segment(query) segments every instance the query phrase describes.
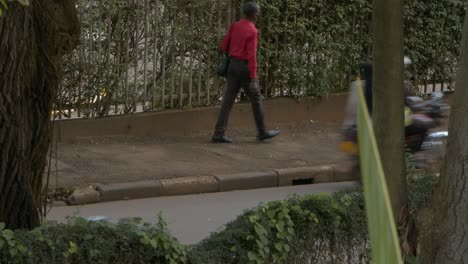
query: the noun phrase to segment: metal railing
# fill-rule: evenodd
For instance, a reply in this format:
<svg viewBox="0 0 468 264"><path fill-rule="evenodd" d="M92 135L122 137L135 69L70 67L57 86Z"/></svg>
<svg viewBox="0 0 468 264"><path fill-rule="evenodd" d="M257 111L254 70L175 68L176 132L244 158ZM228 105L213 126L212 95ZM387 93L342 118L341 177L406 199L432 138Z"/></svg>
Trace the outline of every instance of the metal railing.
<svg viewBox="0 0 468 264"><path fill-rule="evenodd" d="M101 117L111 115L179 108L180 109L217 104L222 97L222 92L226 84L224 79L217 77L215 69L220 64L219 44L229 25L240 17L241 0L79 0L77 6L82 26L81 45L64 59L64 76L54 108L57 118ZM301 4L296 3L279 12L279 7L285 2L261 0L263 15L258 24L260 39L258 56L260 84L264 97L321 95L346 89L353 69L369 51L369 16L356 12L343 13L343 8L332 9L327 5L337 6L334 2L308 9L303 7L313 4L313 0L301 0ZM422 84L427 92L430 86Z"/></svg>
<svg viewBox="0 0 468 264"><path fill-rule="evenodd" d="M172 108L189 108L193 106L211 105L219 98L224 82L216 76L214 69L219 62L218 45L229 23L235 19L237 8L231 8L235 1L189 1L183 8L173 6L170 1L147 0L117 1L84 0L78 2L79 17L82 23L81 45L70 55L65 58L65 66L64 79L58 96L57 107L63 113L58 117L98 117L115 114L123 114Z"/></svg>

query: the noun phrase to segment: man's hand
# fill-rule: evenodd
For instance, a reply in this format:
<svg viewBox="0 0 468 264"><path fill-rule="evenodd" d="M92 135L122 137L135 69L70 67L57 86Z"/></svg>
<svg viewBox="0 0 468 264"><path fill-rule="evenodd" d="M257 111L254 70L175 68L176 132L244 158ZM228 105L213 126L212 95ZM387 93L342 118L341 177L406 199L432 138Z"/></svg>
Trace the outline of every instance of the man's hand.
<svg viewBox="0 0 468 264"><path fill-rule="evenodd" d="M258 80L256 78L252 78L254 79L251 79L250 86L250 90L254 93L260 93L259 88Z"/></svg>

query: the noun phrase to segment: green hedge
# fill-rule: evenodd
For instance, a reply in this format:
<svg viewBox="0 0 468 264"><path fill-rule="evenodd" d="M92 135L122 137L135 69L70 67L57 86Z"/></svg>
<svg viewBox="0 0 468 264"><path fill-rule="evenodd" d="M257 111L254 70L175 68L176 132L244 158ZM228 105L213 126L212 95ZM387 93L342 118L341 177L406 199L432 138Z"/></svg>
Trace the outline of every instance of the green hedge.
<svg viewBox="0 0 468 264"><path fill-rule="evenodd" d="M144 1L104 0L97 2L90 0L81 0L78 4L82 28L82 39L80 47L64 60L63 90L59 95L59 107L79 109L83 116L106 116L113 107L119 106L118 113L134 111L135 104L145 102L150 105L152 110L211 105L219 102L224 85L215 72L221 60L217 49L229 23L239 18L241 0L198 0ZM259 71L260 84L266 97L285 96L319 96L347 89L350 76L358 64L368 59L371 53L371 34L372 0L256 0L262 5L263 15L258 24L260 34ZM405 4L405 53L414 60L413 78L417 81L437 79L452 82L457 60L466 0L407 0ZM145 57L149 67L135 68L136 60L143 64ZM104 98L93 103L96 96L105 92ZM90 39L91 35L103 37L101 42L96 38ZM164 86L167 98L162 100ZM144 26L148 24L146 35ZM192 97L188 96L192 87Z"/></svg>
<svg viewBox="0 0 468 264"><path fill-rule="evenodd" d="M49 222L32 231L18 231L14 232L0 228L0 263L13 264L26 263L69 264L94 263L111 264L184 263L192 264L279 263L370 263L370 250L367 235L367 226L362 192L358 190L351 190L337 193L333 195L317 194L291 198L286 200L269 203L247 212L228 224L224 230L213 234L199 243L189 248L181 244L167 232L164 221L160 218L157 225L144 224L138 219L124 221L116 224L103 221L91 222L78 218L72 219L66 224ZM424 205L431 196L437 180L434 176L410 177L409 184L411 204L417 209Z"/></svg>
<svg viewBox="0 0 468 264"><path fill-rule="evenodd" d="M262 5L263 17L259 24L261 35L260 63L263 82L275 96L278 93L288 95L320 95L345 89L348 85L348 78L358 64L368 59L371 55L372 46L371 36L372 0L256 0ZM407 0L404 7L405 53L413 59L412 78L416 81L432 80L452 82L456 66L463 22L467 0Z"/></svg>
<svg viewBox="0 0 468 264"><path fill-rule="evenodd" d="M61 224L54 222L47 222L42 226L31 231L20 231L14 232L0 228L0 263L17 264L61 264L74 263L78 264L87 263L118 264L141 263L186 263L186 247L180 244L177 240L167 233L164 221L160 220L157 226L142 223L140 219L125 220L117 224L104 221L90 222L81 218L73 218L66 224Z"/></svg>
<svg viewBox="0 0 468 264"><path fill-rule="evenodd" d="M195 264L236 263L367 263L370 259L363 197L361 192L342 192L332 196L323 194L292 198L286 201L273 202L247 213L228 225L225 230L214 234L197 245L190 252L190 258Z"/></svg>

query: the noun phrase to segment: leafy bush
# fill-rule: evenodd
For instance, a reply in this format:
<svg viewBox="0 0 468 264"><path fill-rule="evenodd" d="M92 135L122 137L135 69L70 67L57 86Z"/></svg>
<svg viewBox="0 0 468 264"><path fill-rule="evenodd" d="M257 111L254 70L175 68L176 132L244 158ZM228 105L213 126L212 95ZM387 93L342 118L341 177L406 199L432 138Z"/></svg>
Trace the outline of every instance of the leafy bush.
<svg viewBox="0 0 468 264"><path fill-rule="evenodd" d="M33 231L20 231L14 232L0 228L0 263L17 264L34 264L45 263L49 264L60 263L100 263L105 264L110 263L115 264L140 263L144 264L151 263L165 263L172 264L186 262L186 248L177 242L178 241L167 233L164 221L160 220L158 225L154 226L142 223L140 219L127 220L116 224L104 221L91 222L81 218L73 218L66 225L53 222L48 222Z"/></svg>
<svg viewBox="0 0 468 264"><path fill-rule="evenodd" d="M371 258L367 230L367 223L364 205L364 197L360 189L340 192L333 195L315 194L302 197L294 197L285 201L272 202L253 210L247 212L226 226L225 230L213 234L190 250L189 257L193 264L242 263L369 263ZM438 179L433 176L409 176L408 183L410 194L410 204L417 210L425 205L435 187Z"/></svg>
<svg viewBox="0 0 468 264"><path fill-rule="evenodd" d="M369 245L367 239L366 221L362 193L358 191L341 192L331 196L324 194L310 195L302 197L294 197L284 201L272 202L248 212L227 226L225 230L214 234L197 245L190 252L190 258L195 264L202 263L323 263L360 263L369 261Z"/></svg>
<svg viewBox="0 0 468 264"><path fill-rule="evenodd" d="M432 198L435 187L439 181L439 177L433 174L429 175L415 175L408 178L408 187L409 203L410 201L409 208L421 208Z"/></svg>
<svg viewBox="0 0 468 264"><path fill-rule="evenodd" d="M123 221L117 224L104 221L92 222L78 218L71 219L67 224L49 222L32 231L15 231L6 230L0 224L0 263L12 264L45 263L49 264L100 263L124 264L154 263L225 264L250 263L254 264L267 263L370 263L370 254L363 194L360 189L339 192L333 195L319 194L307 195L269 203L244 213L232 222L227 224L225 229L214 234L188 249L167 233L166 226L161 216L157 225L144 224L138 219ZM418 209L428 201L437 181L435 176L413 176L408 179L411 205Z"/></svg>

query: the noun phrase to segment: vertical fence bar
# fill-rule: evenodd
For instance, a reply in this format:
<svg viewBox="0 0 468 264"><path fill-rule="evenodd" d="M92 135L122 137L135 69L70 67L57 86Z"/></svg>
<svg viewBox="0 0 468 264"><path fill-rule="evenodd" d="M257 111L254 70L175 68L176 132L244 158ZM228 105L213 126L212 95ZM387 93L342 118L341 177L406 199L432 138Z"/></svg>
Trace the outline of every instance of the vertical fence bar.
<svg viewBox="0 0 468 264"><path fill-rule="evenodd" d="M201 104L201 96L202 82L203 70L202 55L200 51L199 50L198 63L198 78L197 95L197 106L200 106Z"/></svg>
<svg viewBox="0 0 468 264"><path fill-rule="evenodd" d="M174 99L175 81L175 53L174 48L172 48L171 63L170 74L171 78L170 87L170 107L171 109L174 108Z"/></svg>
<svg viewBox="0 0 468 264"><path fill-rule="evenodd" d="M199 44L199 40L196 35L195 37L196 43L197 43L195 47L197 48L196 52L197 70L197 100L197 106L201 106L201 97L202 87L203 67L203 46ZM199 19L199 18L203 17L203 11L205 10L201 10L195 6L194 7L194 20L193 24L195 25L196 21L200 20Z"/></svg>
<svg viewBox="0 0 468 264"><path fill-rule="evenodd" d="M125 49L125 68L124 66L125 72L124 93L124 112L126 115L129 111L128 106L129 103L128 100L129 94L128 96L129 84L129 68L130 60L129 56L130 50L130 41L129 14L127 13L126 25L124 26L125 30L126 45Z"/></svg>
<svg viewBox="0 0 468 264"><path fill-rule="evenodd" d="M153 51L153 78L151 107L153 111L156 107L156 98L157 84L156 86L157 79L158 57L158 39L159 41L158 32L158 23L159 15L158 2L156 1L154 5L154 17L153 22L154 20L153 31L153 40L154 44Z"/></svg>
<svg viewBox="0 0 468 264"><path fill-rule="evenodd" d="M181 17L179 22L179 26L181 27L179 38L179 47L180 51L179 53L180 59L179 57L180 63L180 77L179 98L179 108L183 108L184 80L184 73L185 53L185 49L184 45L186 34L186 27L182 27L183 24L184 26L185 18L185 10L183 7L180 13L181 13Z"/></svg>
<svg viewBox="0 0 468 264"><path fill-rule="evenodd" d="M82 28L80 36L79 57L79 75L78 82L79 80L78 87L78 94L77 111L77 115L79 119L81 116L81 103L82 99L83 81L84 69L83 65L84 47L85 44L84 39L84 31ZM82 22L85 18L83 12L84 6L79 5L79 18Z"/></svg>
<svg viewBox="0 0 468 264"><path fill-rule="evenodd" d="M171 13L173 14L172 21L172 28L171 35L172 33L171 39L172 37L171 50L171 74L170 72L171 77L170 98L170 109L174 108L174 102L175 82L175 69L176 65L175 56L175 52L176 46L175 48L176 34L177 30L176 29L177 25L176 24L176 13L177 12L173 11Z"/></svg>
<svg viewBox="0 0 468 264"><path fill-rule="evenodd" d="M300 50L297 49L298 44L297 46L298 40L297 31L294 31L293 36L293 47L295 47L291 49L294 49L294 66L298 66L298 65L300 62L301 55ZM302 81L298 81L300 82L296 82L298 86L296 88L296 97L300 97L303 91L303 88ZM294 27L296 28L298 27L297 18L297 13L295 13L294 20Z"/></svg>
<svg viewBox="0 0 468 264"><path fill-rule="evenodd" d="M115 43L116 53L115 60L114 64L115 64L117 68L116 72L116 76L113 83L115 86L115 92L112 96L114 97L114 114L118 114L120 111L121 97L123 94L122 89L123 85L121 84L123 80L122 77L122 57L123 45L122 41L119 40L119 38L116 38ZM120 31L119 27L122 22L121 18L114 26L115 26L114 31L116 32ZM117 5L113 5L113 9L115 13L120 12L119 6ZM123 31L122 33L119 34L123 34Z"/></svg>
<svg viewBox="0 0 468 264"><path fill-rule="evenodd" d="M270 97L269 96L269 69L270 71L269 62L270 58L269 54L265 52L265 57L264 61L265 65L265 75L264 88L265 86L264 93L266 98ZM270 32L268 32L266 43L266 44L270 44L270 40L271 40L270 36ZM269 16L268 21L264 28L268 28L268 27L271 23L271 19ZM261 63L263 63L262 61Z"/></svg>
<svg viewBox="0 0 468 264"><path fill-rule="evenodd" d="M97 50L98 48L97 57L97 70L98 76L102 74L102 69L101 65L102 61L101 55L102 57L102 43L101 39L102 35L102 23L101 19L102 11L102 6L101 1L97 1L98 8L97 9L98 14L97 23ZM99 116L101 108L101 99L102 79L98 77L97 79L96 77L96 84L97 88L96 95L94 95L96 99L96 103L94 111L95 112L95 116Z"/></svg>
<svg viewBox="0 0 468 264"><path fill-rule="evenodd" d="M105 98L107 99L105 102L103 114L109 114L111 104L111 100L113 95L117 90L115 86L111 88L113 77L113 70L116 64L111 65L111 46L112 34L111 36L112 28L112 23L111 19L112 9L113 11L112 6L109 6L109 11L107 15L107 47L106 56L107 82L106 87L104 87ZM118 56L113 56L116 57Z"/></svg>
<svg viewBox="0 0 468 264"><path fill-rule="evenodd" d="M225 27L223 21L223 17L222 2L220 1L218 1L219 6L218 9L218 15L217 34L217 40L221 39L220 38L220 33L222 36ZM215 77L215 83L216 95L214 96L220 97L224 90L224 89L221 88L223 84L222 80L217 74ZM214 56L218 57L218 55L215 51Z"/></svg>
<svg viewBox="0 0 468 264"><path fill-rule="evenodd" d="M66 90L70 91L68 92L67 101L67 118L69 119L71 118L72 110L72 103L75 98L76 94L76 88L69 87L71 88ZM71 62L75 60L73 58L75 54L73 53L74 54L69 54ZM64 85L64 82L62 82L62 85ZM72 93L73 90L73 95ZM73 73L72 74L73 76Z"/></svg>
<svg viewBox="0 0 468 264"><path fill-rule="evenodd" d="M179 59L180 63L180 68L179 66L180 72L180 80L179 93L178 97L179 101L178 104L179 108L183 108L184 87L184 59L185 59L182 53L181 54ZM182 47L181 48L182 50Z"/></svg>
<svg viewBox="0 0 468 264"><path fill-rule="evenodd" d="M206 68L206 75L207 73L206 80L205 88L206 90L205 96L206 98L205 105L210 105L210 96L211 82L211 78L209 61L213 58L213 55L208 48L206 56L207 58L207 62L205 66ZM213 4L210 10L207 10L208 14L207 15L207 20L209 24L214 26L212 22L215 17L214 13L216 12L216 8L215 4Z"/></svg>
<svg viewBox="0 0 468 264"><path fill-rule="evenodd" d="M88 63L93 64L92 62L94 59L93 55L94 55L93 49L94 35L94 19L93 14L95 7L94 9L93 1L88 2L90 7L89 14L89 20L90 26L89 41L88 62ZM92 99L92 95L91 91L93 88L94 83L93 78L93 66L89 65L88 70L87 83L88 111L88 116L92 117L93 113L93 112L91 108Z"/></svg>
<svg viewBox="0 0 468 264"><path fill-rule="evenodd" d="M143 111L147 110L146 109L147 93L147 74L148 54L148 11L149 7L148 4L148 0L144 0L145 4L144 23L144 53L143 72L144 70L143 77L143 97L142 99Z"/></svg>
<svg viewBox="0 0 468 264"><path fill-rule="evenodd" d="M194 42L194 38L192 37L190 39L190 59L189 82L188 101L188 107L191 108L192 106L192 99L193 81L193 77L194 57L194 46L193 48ZM190 16L191 32L190 36L192 36L195 29L194 26L194 8L191 4L190 9Z"/></svg>
<svg viewBox="0 0 468 264"><path fill-rule="evenodd" d="M206 65L207 69L207 73L206 88L206 104L208 107L211 103L210 96L211 83L211 79L209 67L210 66Z"/></svg>
<svg viewBox="0 0 468 264"><path fill-rule="evenodd" d="M101 88L101 78L97 77L101 74L101 32L101 2L97 0L97 4L98 8L96 8L97 12L97 16L96 25L97 28L96 33L96 43L97 53L95 57L94 57L96 68L95 72L96 76L95 80L96 80L93 93L92 96L93 104L94 102L93 109L93 116L98 116L99 114L99 108L101 105L100 101L101 92L100 94Z"/></svg>
<svg viewBox="0 0 468 264"><path fill-rule="evenodd" d="M280 65L280 58L281 60L279 49L279 36L277 33L276 40L275 58L277 65ZM283 88L282 90L281 85L277 85L275 93L280 96L283 96Z"/></svg>
<svg viewBox="0 0 468 264"><path fill-rule="evenodd" d="M120 83L122 78L121 74L121 45L120 43L116 43L116 53L115 60L114 64L115 64L117 68L116 71L116 75L114 84L115 86L115 93L113 94L114 98L114 114L119 114L120 96L122 94L120 89L122 87Z"/></svg>
<svg viewBox="0 0 468 264"><path fill-rule="evenodd" d="M163 41L162 46L163 44L162 53L162 71L161 78L162 82L161 97L161 109L164 110L165 108L165 103L166 83L166 67L167 47L167 26L168 22L167 17L167 13L166 7L165 7L162 20L163 21L162 25L163 29Z"/></svg>
<svg viewBox="0 0 468 264"><path fill-rule="evenodd" d="M133 111L135 112L137 111L138 103L138 80L139 70L138 72L139 52L138 50L139 46L139 15L139 4L138 0L134 2L136 6L135 9L135 16L134 18L135 26L134 53L134 81L133 102Z"/></svg>

